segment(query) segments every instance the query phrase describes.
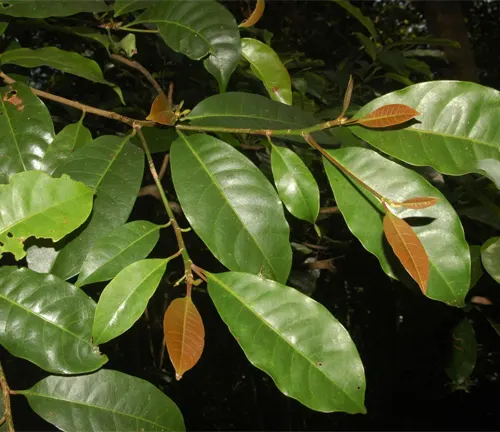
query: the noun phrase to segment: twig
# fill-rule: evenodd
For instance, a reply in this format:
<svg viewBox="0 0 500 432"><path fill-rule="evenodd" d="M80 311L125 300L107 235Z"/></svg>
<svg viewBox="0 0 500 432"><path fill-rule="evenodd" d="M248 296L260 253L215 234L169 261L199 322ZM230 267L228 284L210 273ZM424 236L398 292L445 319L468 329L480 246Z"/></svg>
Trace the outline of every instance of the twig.
<svg viewBox="0 0 500 432"><path fill-rule="evenodd" d="M130 60L120 55L116 54L111 54L111 58L120 62L132 68L136 69L144 75L147 80L151 83L159 95L166 98L166 96L162 88L149 72L138 62L133 60Z"/></svg>
<svg viewBox="0 0 500 432"><path fill-rule="evenodd" d="M7 424L7 428L8 432L15 432L15 430L12 415L10 397L10 391L3 369L0 362L0 384L2 392L3 397L4 413L4 418Z"/></svg>
<svg viewBox="0 0 500 432"><path fill-rule="evenodd" d="M338 207L334 206L332 207L326 207L320 208L319 213L322 214L336 214L340 213L340 211Z"/></svg>
<svg viewBox="0 0 500 432"><path fill-rule="evenodd" d="M152 127L156 125L156 123L152 121L132 119L114 112L100 109L87 105L37 89L30 87L32 93L43 98L51 100L55 102L67 105L84 112L93 114L108 118L133 126L135 124L142 127ZM0 76L8 85L17 82L1 71L0 72Z"/></svg>

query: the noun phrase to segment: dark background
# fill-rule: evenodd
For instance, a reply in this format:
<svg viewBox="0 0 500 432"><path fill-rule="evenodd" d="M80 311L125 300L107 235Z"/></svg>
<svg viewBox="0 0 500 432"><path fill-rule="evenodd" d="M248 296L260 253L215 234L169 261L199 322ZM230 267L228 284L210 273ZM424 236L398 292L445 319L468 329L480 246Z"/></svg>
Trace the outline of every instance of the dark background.
<svg viewBox="0 0 500 432"><path fill-rule="evenodd" d="M166 354L163 364L159 365L162 343L162 317L167 303L184 291L171 286L183 270L172 265L148 307L148 318L143 317L131 330L101 348L110 360L106 367L144 378L161 388L181 408L188 430L496 430L500 429L499 390L500 339L484 316L500 318L498 307L471 307L460 310L429 300L385 276L374 257L364 250L348 231L341 215L333 215L321 221L321 226L336 243L326 243L327 248L317 259L335 258L330 272L322 270L316 284L305 288L348 328L365 366L367 384L366 403L368 414L317 413L282 395L268 376L251 365L221 320L203 286L192 294L203 319L206 331L206 345L201 361L178 382ZM353 3L374 20L383 40L397 40L410 34L432 35L471 41L458 52L449 53L453 61L427 60L436 78L471 80L500 89L500 9L495 2L369 2ZM342 60L359 55L359 42L352 33L363 30L362 26L341 8L325 1L272 1L267 3L265 15L256 27L273 32L273 47L281 54L303 52L305 58L323 61L322 71L337 70ZM166 89L171 78L176 84L176 100L184 99L188 108L214 91L203 67L167 50L160 51L153 36L140 37L138 60L152 71L168 70L162 83ZM454 390L444 370L451 351L450 331L465 315L473 322L478 343L478 363L464 390ZM81 39L68 37L64 39L20 21L1 42L1 49L14 40L26 47L53 45L81 52L85 49L96 50L94 58L102 64L106 62L106 52ZM60 74L54 93L104 108L114 108L116 102L112 93L96 92L89 82ZM48 374L28 362L11 356L2 349L2 361L11 389L27 389ZM23 396L13 396L12 401L16 430L53 430L52 426L33 414ZM167 218L160 203L152 197L140 197L130 219L146 219L161 223ZM186 236L191 256L203 267L213 271L224 270L207 252L206 247L192 233ZM496 233L480 223L463 218L469 244L480 244ZM120 84L127 100L134 100L138 85L131 75L110 69L106 74ZM470 295L485 295L495 303L500 301L499 288L486 273ZM86 124L94 134L119 132L120 125L95 117L87 117ZM58 129L80 117L79 113L48 103ZM175 240L169 230L164 230L152 256L165 256L175 250ZM310 228L289 217L295 241L310 241L315 238ZM30 75L42 88L50 90L54 83L47 78L54 72L41 68ZM404 86L382 79L371 83L371 88L384 93ZM225 3L238 19L252 2L234 1ZM313 274L298 256L293 269L302 274ZM87 293L97 299L103 286L97 284L86 289ZM135 110L149 110L143 100L137 99ZM263 163L255 153L247 152L256 163ZM238 78L233 78L230 85L239 89ZM144 185L153 182L146 172ZM167 191L174 190L166 180ZM322 189L328 193L323 177ZM87 20L85 15L74 20Z"/></svg>

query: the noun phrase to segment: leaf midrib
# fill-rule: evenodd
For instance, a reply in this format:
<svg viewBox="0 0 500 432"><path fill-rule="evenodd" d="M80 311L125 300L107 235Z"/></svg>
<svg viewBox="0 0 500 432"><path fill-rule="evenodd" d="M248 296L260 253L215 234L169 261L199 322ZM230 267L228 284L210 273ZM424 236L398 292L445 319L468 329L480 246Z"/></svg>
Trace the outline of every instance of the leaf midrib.
<svg viewBox="0 0 500 432"><path fill-rule="evenodd" d="M308 358L303 351L295 347L264 319L252 308L233 290L219 279L211 272L208 277L213 279L231 295L234 297L256 317L269 329L287 344L292 350L297 352L314 367L314 369L322 373L329 382L330 382L351 400L355 405L359 407L359 404L336 383L327 375L324 370L318 368L315 363ZM364 409L363 410L360 412L364 412ZM363 408L365 407L363 406L360 407Z"/></svg>

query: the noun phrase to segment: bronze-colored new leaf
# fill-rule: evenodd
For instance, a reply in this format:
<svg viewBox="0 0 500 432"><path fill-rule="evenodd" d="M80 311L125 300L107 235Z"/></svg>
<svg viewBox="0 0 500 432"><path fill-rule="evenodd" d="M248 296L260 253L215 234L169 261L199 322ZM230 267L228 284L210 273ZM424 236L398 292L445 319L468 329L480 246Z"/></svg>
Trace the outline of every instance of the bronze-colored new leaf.
<svg viewBox="0 0 500 432"><path fill-rule="evenodd" d="M390 204L394 207L403 207L413 209L422 209L430 207L436 204L440 200L435 197L417 197L413 198L407 200L403 202L394 202Z"/></svg>
<svg viewBox="0 0 500 432"><path fill-rule="evenodd" d="M420 240L409 224L402 219L387 211L384 217L383 226L385 235L395 254L413 279L417 282L424 294L426 294L430 267L428 256Z"/></svg>
<svg viewBox="0 0 500 432"><path fill-rule="evenodd" d="M154 121L157 123L170 126L175 124L176 118L171 106L166 96L162 93L157 96L153 102L149 115L146 118L146 120Z"/></svg>
<svg viewBox="0 0 500 432"><path fill-rule="evenodd" d="M170 304L164 316L164 336L168 354L176 372L176 379L180 380L185 372L194 367L199 360L203 351L205 332L202 319L197 309L192 301L191 297L177 298Z"/></svg>
<svg viewBox="0 0 500 432"><path fill-rule="evenodd" d="M255 25L260 19L262 16L264 12L265 6L265 0L257 0L256 6L251 15L241 23L239 25L240 29L242 27L251 27Z"/></svg>
<svg viewBox="0 0 500 432"><path fill-rule="evenodd" d="M379 108L362 118L357 120L357 123L370 128L383 128L398 125L406 122L421 114L409 106L402 104L390 104Z"/></svg>

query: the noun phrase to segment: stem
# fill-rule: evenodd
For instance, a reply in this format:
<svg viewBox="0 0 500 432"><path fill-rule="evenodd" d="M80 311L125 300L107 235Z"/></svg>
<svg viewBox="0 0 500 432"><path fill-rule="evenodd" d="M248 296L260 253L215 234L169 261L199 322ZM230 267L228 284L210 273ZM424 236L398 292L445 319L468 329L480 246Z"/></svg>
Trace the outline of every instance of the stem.
<svg viewBox="0 0 500 432"><path fill-rule="evenodd" d="M181 230L170 206L164 190L155 167L153 159L145 138L140 126L133 126L136 128L148 162L150 171L160 194L161 199L168 215L171 223L174 230L179 250L182 255L184 264L187 289L187 295L190 296L193 281L193 277L191 268L192 262L185 247Z"/></svg>
<svg viewBox="0 0 500 432"><path fill-rule="evenodd" d="M0 364L0 384L2 392L3 397L4 411L4 418L7 424L7 428L8 432L15 432L15 430L12 415L10 399L10 389L7 382L1 363Z"/></svg>
<svg viewBox="0 0 500 432"><path fill-rule="evenodd" d="M154 87L158 94L166 98L166 96L163 90L157 81L153 77L141 64L136 61L130 60L120 55L116 54L111 54L111 58L120 62L124 64L141 72L145 77Z"/></svg>
<svg viewBox="0 0 500 432"><path fill-rule="evenodd" d="M114 112L100 109L87 105L59 96L40 90L30 87L32 93L43 98L73 107L86 113L90 113L115 120L133 126L135 125L143 127L152 127L156 125L156 123L152 121L132 119ZM1 71L0 72L0 76L8 85L17 82Z"/></svg>
<svg viewBox="0 0 500 432"><path fill-rule="evenodd" d="M125 27L119 27L114 30L119 30L132 32L141 33L159 33L159 30L141 29L134 28L123 26Z"/></svg>
<svg viewBox="0 0 500 432"><path fill-rule="evenodd" d="M392 201L382 195L373 189L365 183L358 177L339 162L325 150L309 135L304 134L303 136L307 143L319 151L325 158L339 169L345 174L349 177L355 179L358 183L381 201L386 202L392 203Z"/></svg>

